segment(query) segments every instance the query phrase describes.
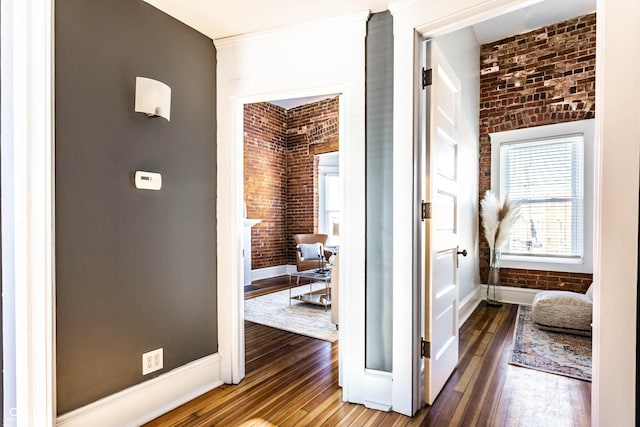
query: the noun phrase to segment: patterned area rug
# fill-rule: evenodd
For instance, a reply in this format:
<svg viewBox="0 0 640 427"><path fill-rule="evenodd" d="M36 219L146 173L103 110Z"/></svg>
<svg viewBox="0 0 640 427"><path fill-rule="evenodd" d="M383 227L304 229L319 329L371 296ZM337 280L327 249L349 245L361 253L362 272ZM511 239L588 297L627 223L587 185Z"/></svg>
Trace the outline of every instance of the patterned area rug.
<svg viewBox="0 0 640 427"><path fill-rule="evenodd" d="M591 348L591 338L587 337L541 330L537 328L531 319L531 306L519 306L513 338L512 353L509 363L511 364L588 381L591 381L592 373Z"/></svg>
<svg viewBox="0 0 640 427"><path fill-rule="evenodd" d="M245 320L283 330L331 342L336 342L338 338L338 332L335 325L331 323L331 310L329 306L326 310L323 306L310 304L298 301L289 301L289 289L273 293L245 300ZM291 289L291 295L293 296L309 290L309 284ZM324 284L317 284L314 291L318 285L324 287Z"/></svg>

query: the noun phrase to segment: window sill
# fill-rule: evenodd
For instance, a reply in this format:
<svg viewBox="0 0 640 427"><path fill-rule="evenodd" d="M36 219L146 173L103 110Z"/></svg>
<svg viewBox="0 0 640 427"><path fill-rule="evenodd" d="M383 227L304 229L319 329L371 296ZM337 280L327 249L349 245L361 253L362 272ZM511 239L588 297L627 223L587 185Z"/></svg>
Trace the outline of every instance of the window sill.
<svg viewBox="0 0 640 427"><path fill-rule="evenodd" d="M500 261L500 267L512 269L535 270L544 271L565 272L589 274L593 273L592 265L583 262L583 260L565 259L559 260L557 259L547 258L534 261L526 260L522 260L526 257L510 257L504 258Z"/></svg>

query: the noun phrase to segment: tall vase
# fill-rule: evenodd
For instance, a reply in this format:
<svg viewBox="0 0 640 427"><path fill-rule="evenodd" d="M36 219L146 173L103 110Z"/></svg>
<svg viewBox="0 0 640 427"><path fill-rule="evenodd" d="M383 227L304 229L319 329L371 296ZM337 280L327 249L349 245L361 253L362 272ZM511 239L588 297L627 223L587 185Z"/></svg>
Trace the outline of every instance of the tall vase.
<svg viewBox="0 0 640 427"><path fill-rule="evenodd" d="M490 266L487 284L487 296L486 300L488 305L497 306L501 306L501 293L500 270L500 252L492 249L490 251L490 260L489 264Z"/></svg>

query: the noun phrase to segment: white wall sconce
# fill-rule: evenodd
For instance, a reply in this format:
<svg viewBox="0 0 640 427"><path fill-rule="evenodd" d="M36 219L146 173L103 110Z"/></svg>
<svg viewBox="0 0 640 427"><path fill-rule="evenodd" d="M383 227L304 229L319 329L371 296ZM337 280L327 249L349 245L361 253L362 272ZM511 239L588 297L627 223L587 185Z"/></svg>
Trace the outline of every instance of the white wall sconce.
<svg viewBox="0 0 640 427"><path fill-rule="evenodd" d="M150 117L160 116L170 121L171 88L167 85L159 81L143 77L136 77L135 112L141 112Z"/></svg>

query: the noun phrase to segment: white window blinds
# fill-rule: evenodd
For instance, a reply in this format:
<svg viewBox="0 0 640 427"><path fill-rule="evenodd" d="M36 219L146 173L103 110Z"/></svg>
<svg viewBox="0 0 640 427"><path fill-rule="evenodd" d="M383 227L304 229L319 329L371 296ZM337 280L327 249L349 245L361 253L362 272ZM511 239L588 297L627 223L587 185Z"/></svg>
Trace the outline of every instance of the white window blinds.
<svg viewBox="0 0 640 427"><path fill-rule="evenodd" d="M521 216L517 224L513 227L509 240L503 248L503 255L512 255L538 257L553 257L582 260L584 248L583 238L584 196L583 135L569 135L544 139L500 144L500 195L508 194L511 199L519 203Z"/></svg>

